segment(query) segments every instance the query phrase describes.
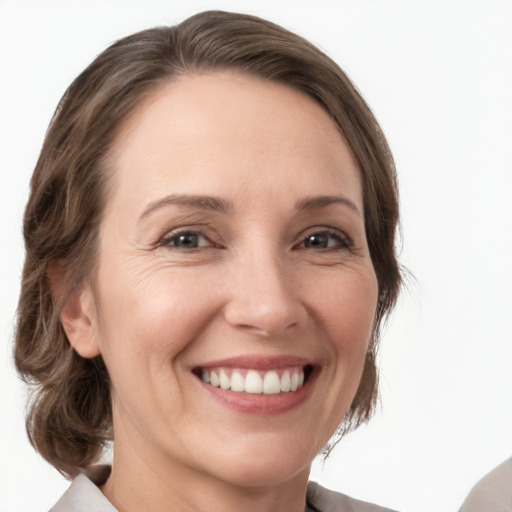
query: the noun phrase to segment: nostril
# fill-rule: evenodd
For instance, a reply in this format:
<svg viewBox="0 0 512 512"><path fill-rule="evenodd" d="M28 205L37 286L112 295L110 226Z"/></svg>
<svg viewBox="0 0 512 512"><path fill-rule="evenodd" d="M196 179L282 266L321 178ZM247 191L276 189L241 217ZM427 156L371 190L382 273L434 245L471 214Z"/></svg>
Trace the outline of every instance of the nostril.
<svg viewBox="0 0 512 512"><path fill-rule="evenodd" d="M226 321L233 326L261 336L269 337L278 335L298 324L298 305L290 303L284 306L274 304L270 301L262 304L256 304L252 302L233 301L227 305L224 313Z"/></svg>

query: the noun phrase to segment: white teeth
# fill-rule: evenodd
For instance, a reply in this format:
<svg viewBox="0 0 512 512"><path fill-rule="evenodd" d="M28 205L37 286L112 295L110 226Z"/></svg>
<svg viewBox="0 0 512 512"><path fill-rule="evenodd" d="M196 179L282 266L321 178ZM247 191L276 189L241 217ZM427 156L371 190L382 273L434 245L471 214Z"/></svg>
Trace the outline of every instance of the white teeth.
<svg viewBox="0 0 512 512"><path fill-rule="evenodd" d="M257 372L253 370L249 370L246 376L245 381L245 391L248 393L262 393L263 389L263 384L262 380L260 376Z"/></svg>
<svg viewBox="0 0 512 512"><path fill-rule="evenodd" d="M265 374L263 382L263 393L268 394L276 394L280 392L280 380L278 374L274 371L270 371Z"/></svg>
<svg viewBox="0 0 512 512"><path fill-rule="evenodd" d="M231 384L230 379L227 375L225 371L226 370L221 369L220 371L219 378L220 387L225 390L229 389Z"/></svg>
<svg viewBox="0 0 512 512"><path fill-rule="evenodd" d="M232 374L231 379L231 390L233 391L240 392L244 392L245 390L245 379L243 375L239 372L235 370Z"/></svg>
<svg viewBox="0 0 512 512"><path fill-rule="evenodd" d="M297 373L293 373L293 374L291 377L291 385L290 387L291 391L296 391L298 387L298 375Z"/></svg>
<svg viewBox="0 0 512 512"><path fill-rule="evenodd" d="M210 374L210 382L212 386L219 387L220 385L220 383L219 378L216 372L212 371Z"/></svg>
<svg viewBox="0 0 512 512"><path fill-rule="evenodd" d="M272 370L265 372L254 370L232 370L221 368L209 371L204 369L201 373L201 380L215 387L236 392L244 392L254 394L275 394L293 392L301 388L304 383L304 371L299 369L286 370L279 376L278 370Z"/></svg>
<svg viewBox="0 0 512 512"><path fill-rule="evenodd" d="M289 370L285 371L281 379L281 386L280 384L281 391L285 392L289 392L291 388L291 382L290 375Z"/></svg>

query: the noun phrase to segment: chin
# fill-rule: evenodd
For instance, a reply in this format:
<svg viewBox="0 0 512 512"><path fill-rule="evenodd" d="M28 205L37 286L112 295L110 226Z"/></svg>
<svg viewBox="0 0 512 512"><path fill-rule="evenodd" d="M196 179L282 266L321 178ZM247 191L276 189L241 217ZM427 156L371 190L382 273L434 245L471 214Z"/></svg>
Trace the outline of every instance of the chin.
<svg viewBox="0 0 512 512"><path fill-rule="evenodd" d="M311 463L305 466L297 466L289 463L291 461L283 459L280 464L274 463L263 463L234 464L232 470L228 471L223 480L240 487L249 488L257 488L274 486L279 485L299 477L299 475L304 475L304 479L307 480L309 473Z"/></svg>
<svg viewBox="0 0 512 512"><path fill-rule="evenodd" d="M295 439L291 442L279 443L274 439L270 441L261 441L250 446L230 446L229 450L215 468L218 477L240 487L252 488L278 485L303 475L307 481L312 461L317 454L306 447L308 443L303 443L303 449L297 449L302 447Z"/></svg>

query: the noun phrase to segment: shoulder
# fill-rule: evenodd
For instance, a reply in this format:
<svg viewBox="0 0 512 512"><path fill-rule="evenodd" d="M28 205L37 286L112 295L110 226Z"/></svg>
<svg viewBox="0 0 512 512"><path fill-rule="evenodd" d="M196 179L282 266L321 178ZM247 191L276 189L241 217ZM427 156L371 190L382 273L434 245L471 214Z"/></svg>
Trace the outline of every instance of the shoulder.
<svg viewBox="0 0 512 512"><path fill-rule="evenodd" d="M105 497L98 486L105 482L110 472L110 466L97 466L84 473L75 477L71 485L61 498L49 512L118 512Z"/></svg>
<svg viewBox="0 0 512 512"><path fill-rule="evenodd" d="M97 466L85 474L81 474L76 477L67 491L49 512L89 512L93 510L97 512L118 512L104 496L98 486L106 480L111 468L107 466ZM307 502L319 512L393 512L392 510L352 498L346 495L324 488L315 482L309 482L307 493Z"/></svg>
<svg viewBox="0 0 512 512"><path fill-rule="evenodd" d="M461 507L459 512L480 512L484 510L487 512L509 512L512 508L512 457L498 466L485 476L474 486Z"/></svg>
<svg viewBox="0 0 512 512"><path fill-rule="evenodd" d="M319 512L394 512L390 509L373 504L355 499L348 496L325 488L314 482L310 482L308 485L307 497L308 503L312 505Z"/></svg>

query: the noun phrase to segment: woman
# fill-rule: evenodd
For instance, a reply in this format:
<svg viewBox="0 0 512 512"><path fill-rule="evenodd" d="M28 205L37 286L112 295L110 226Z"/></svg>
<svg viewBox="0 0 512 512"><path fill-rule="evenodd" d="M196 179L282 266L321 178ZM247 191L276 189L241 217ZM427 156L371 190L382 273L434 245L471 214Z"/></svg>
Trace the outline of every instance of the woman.
<svg viewBox="0 0 512 512"><path fill-rule="evenodd" d="M380 324L395 302L401 279L393 245L399 209L393 164L385 139L368 107L339 67L308 42L262 19L232 13L206 12L190 18L176 27L148 30L120 40L102 53L69 87L54 116L33 176L24 229L27 252L20 299L15 354L19 374L38 387L26 423L35 449L60 471L76 477L70 489L53 510L305 510L384 510L307 483L312 460L322 449L327 455L339 437L370 418L378 392L375 356ZM109 440L114 440L112 467L94 466Z"/></svg>

